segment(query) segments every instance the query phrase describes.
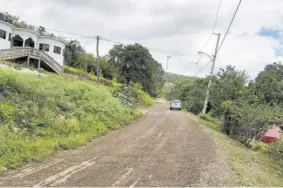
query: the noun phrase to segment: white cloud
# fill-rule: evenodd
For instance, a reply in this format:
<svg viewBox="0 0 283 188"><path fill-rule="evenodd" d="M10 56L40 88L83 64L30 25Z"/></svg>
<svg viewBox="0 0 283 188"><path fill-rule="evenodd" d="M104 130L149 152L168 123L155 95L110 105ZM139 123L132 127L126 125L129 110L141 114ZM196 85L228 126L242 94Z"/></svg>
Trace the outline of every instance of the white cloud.
<svg viewBox="0 0 283 188"><path fill-rule="evenodd" d="M213 23L218 3L218 0L162 0L146 0L142 1L130 0L123 0L119 1L111 0L98 1L94 0L24 0L2 0L1 3L0 11L9 13L20 16L21 19L31 24L38 25L42 25L48 28L52 28L85 35L100 35L115 40L123 41L128 43L139 42L148 47L164 49L175 51L181 51L185 53L197 53L210 35L212 31ZM283 44L276 40L270 37L262 37L257 34L262 27L283 30L283 0L247 0L243 1L230 32L219 54L217 62L216 68L223 67L229 64L233 65L240 69L245 69L253 77L266 66L265 65L274 61L283 60L282 56L275 57L275 49L283 49ZM181 74L195 75L197 67L193 62L198 60L199 56L193 56L183 57L175 56L170 59L169 71ZM222 1L220 9L219 17L215 32L221 32L223 37L225 29L226 29L237 5L238 0ZM95 52L95 39L79 39L88 51ZM212 55L216 41L216 37L213 37L204 50ZM101 43L101 55L105 54L114 44L103 41ZM155 58L165 66L166 62L166 54L152 53ZM204 57L198 66L198 69L205 65L209 59ZM203 76L209 73L209 66L198 75ZM283 36L281 36L281 41L283 41Z"/></svg>

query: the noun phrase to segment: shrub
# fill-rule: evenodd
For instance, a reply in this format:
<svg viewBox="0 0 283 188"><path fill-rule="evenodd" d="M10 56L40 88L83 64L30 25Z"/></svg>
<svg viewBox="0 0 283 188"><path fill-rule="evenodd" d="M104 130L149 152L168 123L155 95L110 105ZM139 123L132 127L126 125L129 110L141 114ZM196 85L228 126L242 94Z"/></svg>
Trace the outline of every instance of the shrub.
<svg viewBox="0 0 283 188"><path fill-rule="evenodd" d="M200 118L212 123L217 124L219 124L219 121L215 118L212 117L208 114L202 114L201 113Z"/></svg>
<svg viewBox="0 0 283 188"><path fill-rule="evenodd" d="M134 84L123 89L116 93L115 94L114 96L120 99L121 103L122 103L128 107L133 108L135 108L139 106L148 106L152 105L155 101L154 100L149 94L142 90L141 91L141 86L138 84Z"/></svg>
<svg viewBox="0 0 283 188"><path fill-rule="evenodd" d="M273 143L269 144L269 145L268 149L270 154L278 158L279 158L283 159L283 139L281 139Z"/></svg>

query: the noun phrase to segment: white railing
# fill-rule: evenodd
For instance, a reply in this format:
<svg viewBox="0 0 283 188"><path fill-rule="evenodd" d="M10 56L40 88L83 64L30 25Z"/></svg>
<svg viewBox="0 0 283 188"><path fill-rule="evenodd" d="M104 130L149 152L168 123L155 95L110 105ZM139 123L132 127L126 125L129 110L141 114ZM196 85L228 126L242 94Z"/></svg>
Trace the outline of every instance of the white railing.
<svg viewBox="0 0 283 188"><path fill-rule="evenodd" d="M37 59L41 59L43 61L48 65L55 71L58 73L62 73L63 71L63 67L56 61L50 56L46 53L37 49L32 48L28 47L13 47L9 49L4 49L0 50L0 59L3 59L16 58L20 56L30 56Z"/></svg>

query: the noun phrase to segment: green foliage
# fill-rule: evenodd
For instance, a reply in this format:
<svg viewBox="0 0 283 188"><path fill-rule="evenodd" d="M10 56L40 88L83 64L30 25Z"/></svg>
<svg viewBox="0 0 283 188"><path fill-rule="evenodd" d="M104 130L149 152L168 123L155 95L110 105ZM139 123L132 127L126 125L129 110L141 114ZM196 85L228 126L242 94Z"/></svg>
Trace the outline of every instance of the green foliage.
<svg viewBox="0 0 283 188"><path fill-rule="evenodd" d="M85 51L82 46L81 46L79 41L75 40L72 40L68 42L69 43L65 46L64 55L64 64L73 67L82 68L86 68L86 62L81 62L78 60L83 60L82 55L85 54Z"/></svg>
<svg viewBox="0 0 283 188"><path fill-rule="evenodd" d="M280 140L273 143L269 145L269 153L274 156L280 159L283 159L283 139L280 139ZM283 169L282 171L282 177L283 175Z"/></svg>
<svg viewBox="0 0 283 188"><path fill-rule="evenodd" d="M148 94L142 90L140 85L139 84L135 84L132 86L126 87L125 89L120 91L121 92L117 92L114 96L120 99L121 103L128 107L129 108L135 108L139 106L149 106L153 104L155 102L153 98Z"/></svg>
<svg viewBox="0 0 283 188"><path fill-rule="evenodd" d="M4 69L0 69L0 88L4 88L4 100L0 104L0 167L13 168L18 166L25 162L32 160L41 160L46 156L52 154L59 149L72 148L83 144L87 141L96 136L104 134L109 130L116 129L140 114L133 110L127 108L119 102L119 100L113 97L109 88L86 80L78 80L68 76L64 76L49 74L45 77L38 77L33 75L11 71Z"/></svg>
<svg viewBox="0 0 283 188"><path fill-rule="evenodd" d="M256 76L255 82L250 84L250 87L255 95L259 98L260 101L269 105L282 105L283 103L283 65L279 63L272 63L274 64L270 64L265 67L264 71L260 72L257 77Z"/></svg>
<svg viewBox="0 0 283 188"><path fill-rule="evenodd" d="M198 78L199 79L193 78L189 78L191 79L187 79L179 81L172 90L171 99L181 99L183 108L195 114L199 114L202 111L204 98L205 98L205 94L207 86L207 81L206 79Z"/></svg>
<svg viewBox="0 0 283 188"><path fill-rule="evenodd" d="M231 136L248 146L252 140L257 136L262 133L266 132L268 128L275 124L279 124L283 122L283 110L279 107L271 107L267 105L254 103L252 105L249 101L245 100L241 100L236 102L229 107L226 111L224 116L224 120L222 124L222 129L226 134Z"/></svg>
<svg viewBox="0 0 283 188"><path fill-rule="evenodd" d="M199 118L200 116L200 118L212 123L217 124L219 124L219 120L217 120L217 119L212 117L208 114L200 114Z"/></svg>
<svg viewBox="0 0 283 188"><path fill-rule="evenodd" d="M85 79L89 80L91 79L90 75L86 72L80 69L72 68L74 67L64 66L64 72L68 74L71 74L79 76L79 79Z"/></svg>
<svg viewBox="0 0 283 188"><path fill-rule="evenodd" d="M115 45L109 52L109 63L114 66L117 71L117 78L119 82L128 85L131 83L139 83L145 91L149 93L152 96L156 97L160 92L162 88L164 83L163 76L164 72L162 68L162 65L155 60L153 58L147 49L141 45L136 43L137 44L124 46L122 45Z"/></svg>

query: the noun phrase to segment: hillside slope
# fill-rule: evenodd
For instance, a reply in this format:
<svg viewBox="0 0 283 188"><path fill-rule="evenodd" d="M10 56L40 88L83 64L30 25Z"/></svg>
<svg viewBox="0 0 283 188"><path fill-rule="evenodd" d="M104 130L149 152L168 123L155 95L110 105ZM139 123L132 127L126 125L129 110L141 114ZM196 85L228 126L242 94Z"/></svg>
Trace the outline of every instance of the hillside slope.
<svg viewBox="0 0 283 188"><path fill-rule="evenodd" d="M0 68L0 101L0 171L4 171L8 168L14 168L26 162L33 160L41 160L45 157L54 153L61 148L65 149L75 147L83 144L96 136L104 134L110 130L116 129L128 122L140 114L133 108L131 109L124 106L117 98L113 97L111 88L93 83L95 82L84 80L78 80L70 76L63 76L51 74L45 74L45 76L41 77L35 75L18 72L12 70Z"/></svg>
<svg viewBox="0 0 283 188"><path fill-rule="evenodd" d="M166 72L164 78L165 76L165 81L169 83L174 83L174 84L180 81L181 80L188 79L192 79L196 77L181 75L173 73Z"/></svg>

